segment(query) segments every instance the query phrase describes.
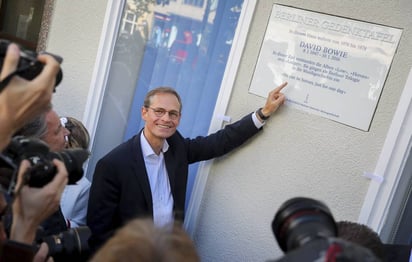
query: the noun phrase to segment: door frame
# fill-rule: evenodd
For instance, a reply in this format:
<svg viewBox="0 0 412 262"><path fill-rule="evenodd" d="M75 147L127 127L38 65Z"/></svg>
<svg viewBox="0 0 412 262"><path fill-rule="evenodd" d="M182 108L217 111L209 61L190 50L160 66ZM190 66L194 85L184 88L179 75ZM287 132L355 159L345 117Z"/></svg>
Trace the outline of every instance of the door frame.
<svg viewBox="0 0 412 262"><path fill-rule="evenodd" d="M405 166L410 156L412 129L412 68L410 71L389 129L379 158L376 165L369 188L367 193L358 219L360 223L366 224L379 233L383 241L386 242L390 240L393 224L401 209L401 203L395 200L398 195L403 193L398 190L405 190L401 181L404 176L411 176L405 173Z"/></svg>

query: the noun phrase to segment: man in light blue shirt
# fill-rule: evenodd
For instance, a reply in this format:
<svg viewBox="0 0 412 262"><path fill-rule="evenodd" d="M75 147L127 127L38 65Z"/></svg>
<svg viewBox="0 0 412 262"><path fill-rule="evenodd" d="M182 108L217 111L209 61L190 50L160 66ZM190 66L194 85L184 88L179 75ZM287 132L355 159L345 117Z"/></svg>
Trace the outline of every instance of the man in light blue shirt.
<svg viewBox="0 0 412 262"><path fill-rule="evenodd" d="M285 96L280 92L288 83L284 83L270 92L264 106L256 111L245 116L240 120L223 128L217 132L204 137L199 136L193 139L183 137L177 130L180 121L182 106L180 96L173 88L161 87L149 91L145 98L140 117L146 122L144 128L132 138L118 146L97 162L90 192L87 219L87 223L92 233L89 244L92 250L96 250L112 235L114 231L130 220L137 217L152 217L156 226L164 226L184 219L184 207L189 164L222 156L241 145L261 130L265 122L285 101Z"/></svg>

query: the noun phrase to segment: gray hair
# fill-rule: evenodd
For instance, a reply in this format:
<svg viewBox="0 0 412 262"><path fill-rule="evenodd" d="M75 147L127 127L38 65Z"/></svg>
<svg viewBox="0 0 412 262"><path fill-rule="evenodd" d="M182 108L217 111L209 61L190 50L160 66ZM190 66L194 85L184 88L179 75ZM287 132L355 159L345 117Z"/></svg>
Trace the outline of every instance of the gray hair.
<svg viewBox="0 0 412 262"><path fill-rule="evenodd" d="M13 136L21 136L34 138L43 139L47 133L47 129L46 114L49 112L45 112L40 115L36 117L31 121L27 123L16 132Z"/></svg>

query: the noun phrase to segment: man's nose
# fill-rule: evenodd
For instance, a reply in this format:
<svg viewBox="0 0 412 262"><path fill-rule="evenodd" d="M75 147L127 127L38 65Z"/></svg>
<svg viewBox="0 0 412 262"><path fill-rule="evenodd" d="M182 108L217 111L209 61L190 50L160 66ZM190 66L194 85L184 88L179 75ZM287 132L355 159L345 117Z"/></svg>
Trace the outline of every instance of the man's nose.
<svg viewBox="0 0 412 262"><path fill-rule="evenodd" d="M172 118L170 116L170 112L167 112L166 110L165 114L160 118L165 118L166 116L168 120L172 120Z"/></svg>

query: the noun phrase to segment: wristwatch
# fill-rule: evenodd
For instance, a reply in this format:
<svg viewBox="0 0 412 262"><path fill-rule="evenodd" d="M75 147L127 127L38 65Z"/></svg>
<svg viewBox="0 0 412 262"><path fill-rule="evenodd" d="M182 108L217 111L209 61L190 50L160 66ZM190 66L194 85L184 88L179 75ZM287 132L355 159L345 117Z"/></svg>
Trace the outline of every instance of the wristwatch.
<svg viewBox="0 0 412 262"><path fill-rule="evenodd" d="M265 121L265 120L269 119L270 115L269 116L265 116L262 112L262 108L259 108L257 111L258 116L263 120Z"/></svg>

